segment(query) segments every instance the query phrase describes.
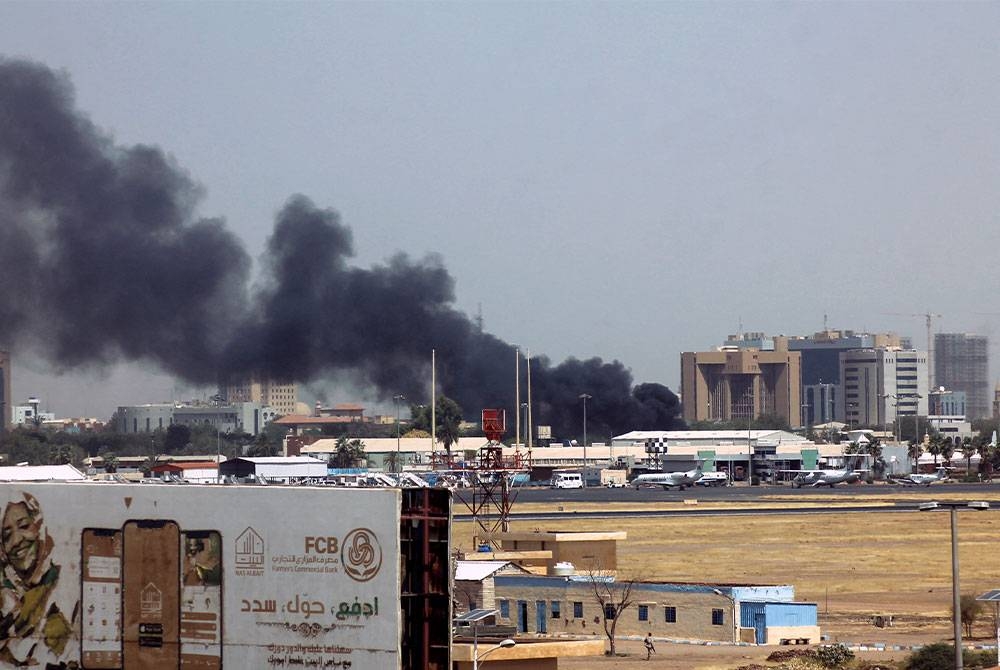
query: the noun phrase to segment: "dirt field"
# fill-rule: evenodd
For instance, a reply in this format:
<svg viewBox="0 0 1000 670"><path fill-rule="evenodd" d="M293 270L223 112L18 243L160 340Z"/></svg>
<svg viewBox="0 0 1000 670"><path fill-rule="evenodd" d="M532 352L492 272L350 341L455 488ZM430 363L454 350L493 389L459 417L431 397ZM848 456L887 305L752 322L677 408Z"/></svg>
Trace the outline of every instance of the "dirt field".
<svg viewBox="0 0 1000 670"><path fill-rule="evenodd" d="M797 600L818 603L820 629L833 642L909 646L951 640L951 567L949 514L945 510L926 513L886 513L874 508L870 512L814 515L769 515L646 519L624 517L605 520L565 520L537 523L513 522L512 530L555 530L568 531L625 530L629 538L619 545L619 574L658 581L781 584L794 584ZM959 515L959 548L962 594L977 594L1000 586L1000 561L996 560L1000 522L1000 492L985 491L975 499L989 500L994 510L986 512L963 511ZM685 669L733 668L753 662L761 662L774 648L696 646L661 644L649 667ZM646 658L638 641L622 640L617 651L628 655L619 658L563 660L559 666L578 670L626 667ZM862 504L872 502L870 496L856 500L828 499L819 494L807 500L784 501L778 495L764 501L792 506ZM994 642L992 610L982 618L974 633L980 643ZM468 522L454 524L453 540L465 549L470 544L474 526ZM927 499L927 489L887 492L882 501ZM893 615L892 628L875 628L871 622L872 615ZM906 657L905 650L870 654L881 660ZM949 500L946 486L933 491L934 499ZM735 506L731 503L713 503L711 507ZM529 511L530 506L522 505L516 511Z"/></svg>

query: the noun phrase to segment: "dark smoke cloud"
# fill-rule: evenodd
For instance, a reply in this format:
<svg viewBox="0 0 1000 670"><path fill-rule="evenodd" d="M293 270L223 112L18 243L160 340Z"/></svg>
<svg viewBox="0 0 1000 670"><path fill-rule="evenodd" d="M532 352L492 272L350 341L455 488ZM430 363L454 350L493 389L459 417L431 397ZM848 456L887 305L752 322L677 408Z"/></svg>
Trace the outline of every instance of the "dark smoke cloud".
<svg viewBox="0 0 1000 670"><path fill-rule="evenodd" d="M351 266L352 236L335 211L318 207L304 196L292 196L279 213L263 258L261 283L250 293L251 262L241 242L219 220L195 218L202 189L158 147L117 145L74 107L73 91L67 77L36 63L0 59L0 343L35 349L64 370L121 360L148 361L187 381L204 384L254 375L307 382L328 373L348 371L386 398L402 392L412 402L427 402L430 349L438 350L440 389L460 403L472 419L482 407L514 407L513 346L477 329L454 305L454 281L437 256L414 261L402 253L368 270ZM669 428L679 426L677 397L661 384L644 384L633 389L631 374L621 363L572 359L555 366L542 356L531 361L535 423L552 424L557 435L576 435L582 431L581 393L588 393L588 431L595 437L632 429Z"/></svg>

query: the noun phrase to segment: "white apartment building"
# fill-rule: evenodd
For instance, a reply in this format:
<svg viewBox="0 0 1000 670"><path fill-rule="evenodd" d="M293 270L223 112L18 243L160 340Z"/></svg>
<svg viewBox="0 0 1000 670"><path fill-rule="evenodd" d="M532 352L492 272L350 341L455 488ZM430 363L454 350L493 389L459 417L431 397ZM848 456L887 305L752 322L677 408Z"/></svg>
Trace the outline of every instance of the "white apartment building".
<svg viewBox="0 0 1000 670"><path fill-rule="evenodd" d="M845 421L851 426L884 426L895 421L897 417L928 416L928 374L927 353L923 351L893 348L867 348L840 353L840 371L844 392L843 402Z"/></svg>

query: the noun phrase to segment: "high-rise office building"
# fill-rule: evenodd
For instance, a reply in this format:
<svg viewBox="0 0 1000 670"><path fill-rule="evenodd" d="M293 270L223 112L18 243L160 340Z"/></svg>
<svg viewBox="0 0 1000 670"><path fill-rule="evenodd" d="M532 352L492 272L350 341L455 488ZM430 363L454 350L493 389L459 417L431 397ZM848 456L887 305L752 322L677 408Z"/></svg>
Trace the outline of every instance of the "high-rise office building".
<svg viewBox="0 0 1000 670"><path fill-rule="evenodd" d="M844 410L847 423L855 427L862 426L878 427L885 426L904 416L928 416L928 369L926 352L891 348L872 348L847 351L840 354L841 381L844 392Z"/></svg>
<svg viewBox="0 0 1000 670"><path fill-rule="evenodd" d="M800 401L804 425L814 425L836 420L847 422L844 400L844 392L841 381L840 354L851 350L875 348L891 348L910 349L909 340L894 333L871 333L846 330L827 329L808 336L768 336L763 333L745 333L741 335L730 335L724 346L742 349L759 349L772 352L778 346L785 346L790 352L799 352L800 357L802 397Z"/></svg>
<svg viewBox="0 0 1000 670"><path fill-rule="evenodd" d="M13 408L13 404L11 398L11 361L9 352L0 349L0 432L7 430L10 427Z"/></svg>
<svg viewBox="0 0 1000 670"><path fill-rule="evenodd" d="M681 382L684 418L688 421L718 420L723 421L749 420L763 414L775 414L781 416L792 426L802 425L800 410L800 356L776 343L774 351L728 347L708 352L682 352L681 357Z"/></svg>
<svg viewBox="0 0 1000 670"><path fill-rule="evenodd" d="M988 340L986 336L962 333L936 333L934 337L934 384L953 391L963 391L966 395L966 416L970 421L990 416L990 405L988 371Z"/></svg>

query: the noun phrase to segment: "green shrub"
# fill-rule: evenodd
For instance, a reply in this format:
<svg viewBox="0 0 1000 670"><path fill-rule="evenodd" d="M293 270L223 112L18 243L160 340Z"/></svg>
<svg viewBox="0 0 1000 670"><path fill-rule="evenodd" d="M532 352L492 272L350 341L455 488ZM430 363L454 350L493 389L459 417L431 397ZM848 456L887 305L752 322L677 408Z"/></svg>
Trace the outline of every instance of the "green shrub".
<svg viewBox="0 0 1000 670"><path fill-rule="evenodd" d="M907 661L906 670L953 670L955 666L954 661L954 646L946 643L938 643L926 646L912 654ZM996 652L987 650L975 650L963 649L963 666L969 670L980 668L993 667L996 659Z"/></svg>
<svg viewBox="0 0 1000 670"><path fill-rule="evenodd" d="M816 657L825 668L839 668L854 658L854 653L842 644L836 644L834 645L825 645L816 649Z"/></svg>

